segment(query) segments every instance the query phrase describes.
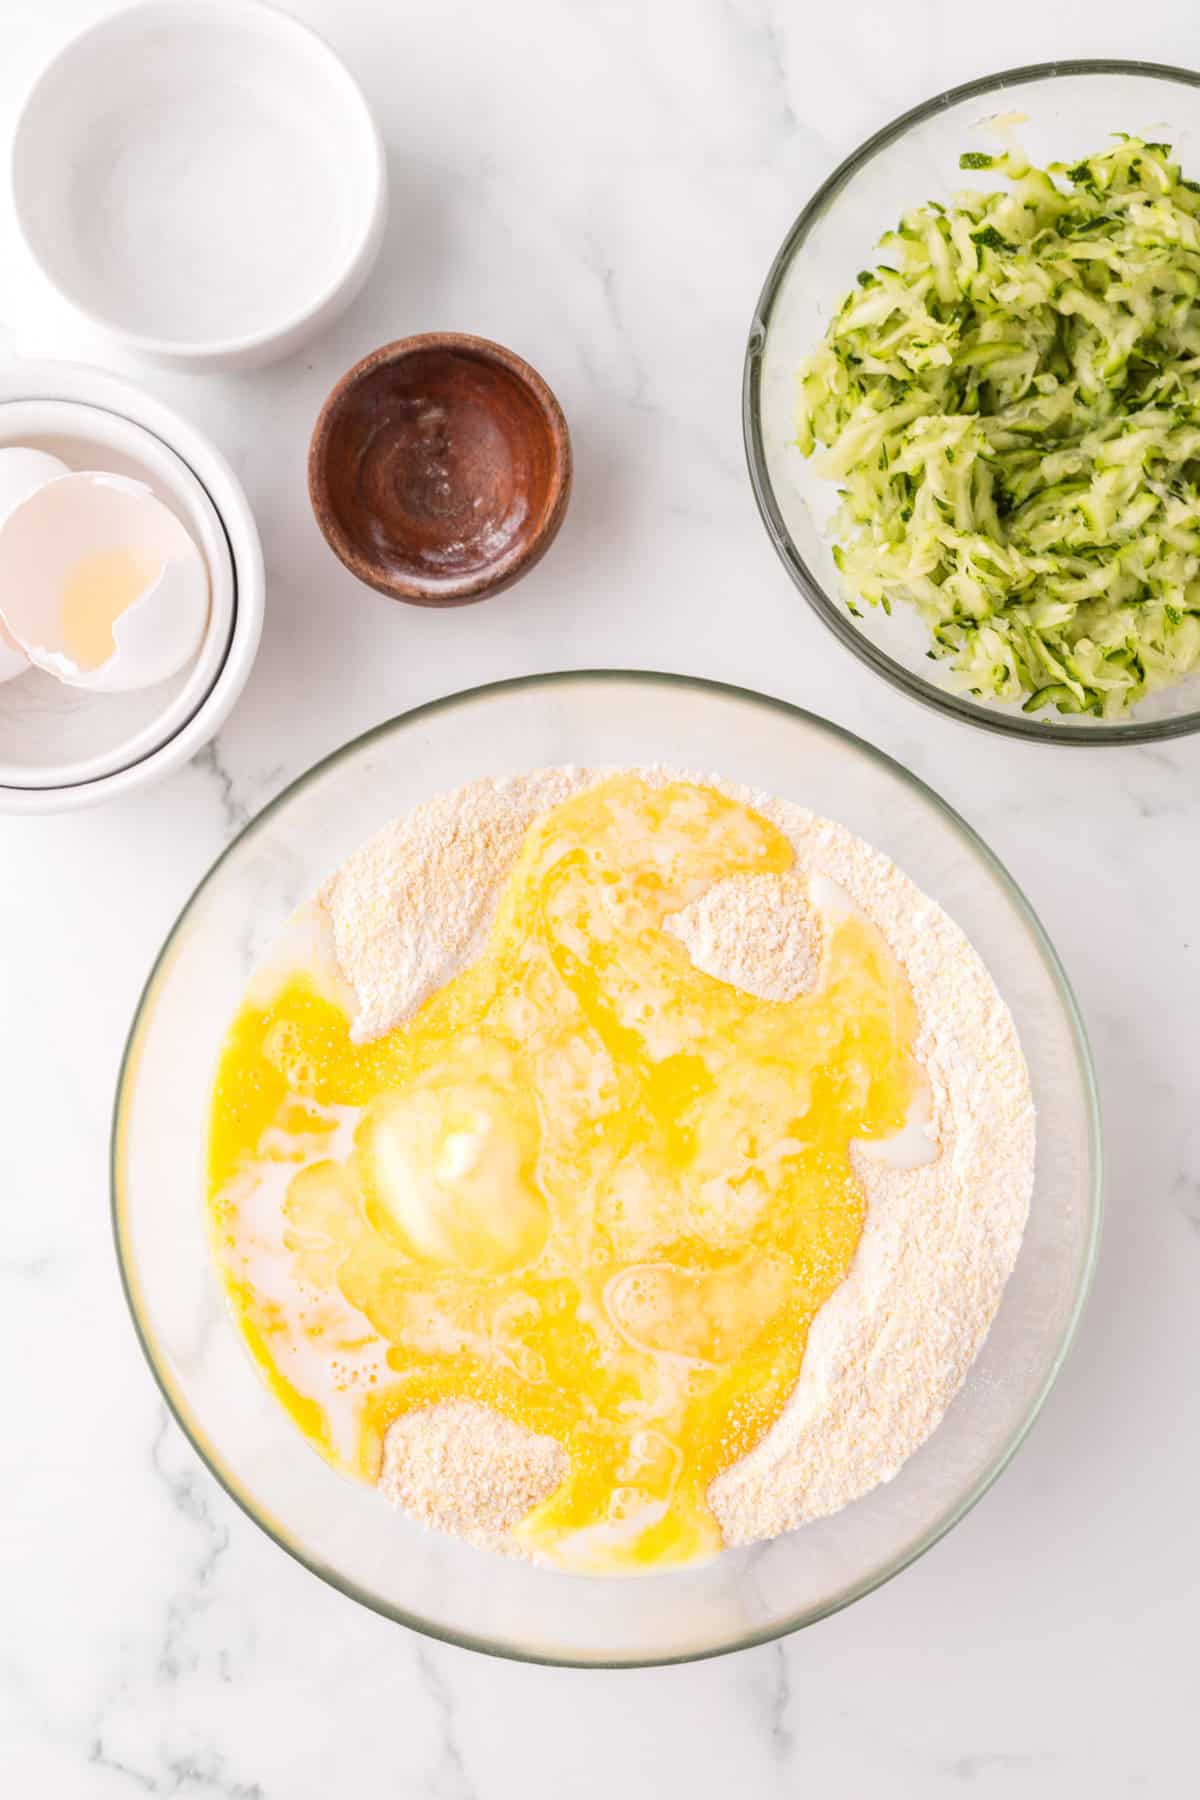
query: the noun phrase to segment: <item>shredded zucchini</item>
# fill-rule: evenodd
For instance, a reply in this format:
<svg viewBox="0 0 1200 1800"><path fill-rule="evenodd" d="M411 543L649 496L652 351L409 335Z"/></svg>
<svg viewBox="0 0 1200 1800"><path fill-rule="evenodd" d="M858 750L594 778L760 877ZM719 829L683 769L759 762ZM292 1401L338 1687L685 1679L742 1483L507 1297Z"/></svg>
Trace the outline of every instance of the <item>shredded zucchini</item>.
<svg viewBox="0 0 1200 1800"><path fill-rule="evenodd" d="M801 367L798 445L841 489L833 530L847 604L910 602L931 628L930 656L948 659L963 690L1000 700L1110 717L1200 665L1200 185L1183 180L1167 146L1120 136L1115 148L1071 166L1032 167L1017 154L963 156L963 168L993 170L1011 185L995 192L962 192L949 209L932 202L908 212L879 245L885 258L846 296L822 343Z"/></svg>

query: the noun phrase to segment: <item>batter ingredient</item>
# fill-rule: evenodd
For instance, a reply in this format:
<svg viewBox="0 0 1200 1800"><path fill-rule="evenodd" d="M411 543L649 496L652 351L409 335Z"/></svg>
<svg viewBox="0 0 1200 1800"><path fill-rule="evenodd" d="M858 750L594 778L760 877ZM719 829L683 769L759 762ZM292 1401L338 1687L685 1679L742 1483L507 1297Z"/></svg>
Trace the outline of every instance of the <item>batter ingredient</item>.
<svg viewBox="0 0 1200 1800"><path fill-rule="evenodd" d="M1200 393L1200 187L1183 176L1169 146L1119 134L1114 147L1072 165L1033 168L1019 152L965 155L962 166L1007 180L1011 185L912 208L880 243L885 259L861 275L800 372L799 446L837 486L841 502L831 523L847 604L913 605L929 628L929 655L948 659L963 690L1040 710L1118 717L1143 696L1200 668L1200 438L1195 415Z"/></svg>
<svg viewBox="0 0 1200 1800"><path fill-rule="evenodd" d="M562 802L530 827L504 890L486 951L389 1036L356 1048L342 1012L299 977L238 1020L217 1089L214 1153L218 1177L260 1153L263 1134L297 1100L362 1109L350 1157L312 1163L291 1180L284 1203L296 1276L314 1294L334 1288L384 1345L387 1371L361 1407L357 1467L375 1477L385 1432L397 1417L450 1400L475 1400L564 1447L568 1471L550 1496L515 1527L528 1549L608 1567L688 1561L721 1548L706 1496L710 1481L761 1438L797 1381L809 1322L845 1275L862 1230L863 1202L849 1162L850 1143L900 1131L919 1079L912 1053L915 1019L903 975L875 929L850 913L829 921L819 987L786 1003L767 1002L702 972L662 923L728 877L764 880L794 861L787 839L749 808L690 782L655 787L619 775ZM249 1293L243 1301L253 1329L269 1341L271 1324Z"/></svg>
<svg viewBox="0 0 1200 1800"><path fill-rule="evenodd" d="M1031 1176L1033 1122L1026 1075L1007 1012L963 935L887 861L840 827L770 798L642 770L604 781L570 768L468 788L419 808L355 853L316 907L329 967L254 985L225 1050L214 1116L212 1179L220 1253L247 1338L291 1415L335 1462L358 1469L415 1516L489 1546L592 1569L655 1566L771 1534L836 1508L891 1474L938 1421L985 1333L1020 1240Z"/></svg>

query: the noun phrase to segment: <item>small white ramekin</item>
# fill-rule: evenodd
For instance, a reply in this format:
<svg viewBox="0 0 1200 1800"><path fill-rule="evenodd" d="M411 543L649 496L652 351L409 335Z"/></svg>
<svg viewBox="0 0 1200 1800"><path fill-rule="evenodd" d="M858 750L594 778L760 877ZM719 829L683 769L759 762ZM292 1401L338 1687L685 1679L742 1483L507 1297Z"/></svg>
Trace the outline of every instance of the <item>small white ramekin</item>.
<svg viewBox="0 0 1200 1800"><path fill-rule="evenodd" d="M386 215L386 161L378 130L358 84L323 40L289 16L252 0L147 0L96 23L66 44L37 79L16 122L11 169L14 209L26 243L45 276L72 305L138 355L161 364L200 370L249 367L287 355L339 314L361 290L379 251Z"/></svg>
<svg viewBox="0 0 1200 1800"><path fill-rule="evenodd" d="M203 557L208 577L209 613L203 640L190 665L165 682L128 693L102 695L69 686L38 670L0 685L0 788L59 788L84 784L129 767L169 741L201 707L229 653L236 613L236 585L231 553L222 522L202 482L162 439L126 417L92 404L39 399L0 402L0 447L21 446L49 452L75 471L88 470L127 476L144 483L179 518Z"/></svg>
<svg viewBox="0 0 1200 1800"><path fill-rule="evenodd" d="M102 767L82 749L61 770L23 775L7 764L0 785L0 813L50 813L92 806L156 781L194 756L223 724L249 676L261 635L265 597L265 573L259 536L246 496L227 462L201 432L136 384L103 370L64 363L22 363L0 370L0 435L6 404L19 403L24 433L48 446L61 431L64 401L70 405L72 442L86 441L89 413L94 425L97 467L105 467L105 456L121 455L125 472L142 474L192 527L209 561L216 556L214 620L196 663L205 670L204 679L194 687L188 677L178 691L188 693L188 705L178 708L164 737L161 718L138 720L127 744L116 747L105 741ZM202 525L202 507L207 500L228 554L229 591L222 597L219 550ZM73 698L85 707L89 696L71 689ZM46 428L38 430L39 409Z"/></svg>

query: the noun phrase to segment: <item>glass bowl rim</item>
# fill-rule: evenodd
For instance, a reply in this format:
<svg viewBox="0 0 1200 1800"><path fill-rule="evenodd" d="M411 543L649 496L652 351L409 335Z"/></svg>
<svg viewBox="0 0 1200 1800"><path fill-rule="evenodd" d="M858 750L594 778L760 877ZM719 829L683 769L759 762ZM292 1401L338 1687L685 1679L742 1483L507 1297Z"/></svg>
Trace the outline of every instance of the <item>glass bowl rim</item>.
<svg viewBox="0 0 1200 1800"><path fill-rule="evenodd" d="M697 1662L775 1642L840 1611L878 1589L921 1558L965 1517L1006 1469L1036 1421L1073 1344L1095 1272L1103 1213L1103 1148L1098 1087L1086 1029L1067 974L1037 914L1004 865L971 825L929 786L885 752L831 720L783 699L733 684L663 671L614 668L581 668L529 674L475 685L418 705L377 724L318 759L255 813L214 859L188 896L155 956L142 987L122 1050L112 1109L109 1161L111 1223L119 1278L139 1346L168 1411L209 1474L242 1512L280 1549L338 1593L425 1637L513 1662L593 1670L657 1667ZM437 1622L381 1600L295 1543L222 1468L219 1456L209 1449L157 1351L152 1329L141 1315L138 1274L124 1238L121 1153L127 1085L135 1068L138 1041L153 1004L159 980L198 901L240 845L309 785L377 740L485 695L534 691L580 680L602 685L620 681L688 688L747 701L825 731L905 783L949 823L977 853L1027 928L1056 989L1068 1025L1085 1092L1091 1185L1088 1197L1087 1241L1071 1311L1050 1365L1019 1426L998 1456L933 1530L828 1603L727 1642L679 1654L597 1660L528 1651L500 1641L442 1628Z"/></svg>
<svg viewBox="0 0 1200 1800"><path fill-rule="evenodd" d="M784 280L813 227L855 174L913 128L959 102L999 92L1014 85L1089 75L1137 76L1195 89L1200 87L1200 71L1169 64L1118 58L1082 58L1021 65L955 85L904 111L865 139L820 184L790 226L771 263L756 305L745 352L742 391L743 440L752 489L761 519L777 555L813 611L844 646L892 686L932 710L972 726L1030 742L1072 747L1151 743L1200 732L1200 701L1187 712L1158 720L1108 722L1082 728L1061 728L1025 714L986 710L919 678L859 631L813 573L795 545L776 500L763 442L760 392L764 349L772 313Z"/></svg>

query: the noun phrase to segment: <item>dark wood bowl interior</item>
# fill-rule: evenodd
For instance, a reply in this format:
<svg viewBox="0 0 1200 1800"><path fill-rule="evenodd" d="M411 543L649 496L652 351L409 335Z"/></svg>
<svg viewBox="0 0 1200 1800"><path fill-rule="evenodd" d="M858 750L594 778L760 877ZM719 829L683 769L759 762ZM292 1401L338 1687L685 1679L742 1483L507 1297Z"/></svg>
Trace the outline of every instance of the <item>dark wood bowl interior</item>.
<svg viewBox="0 0 1200 1800"><path fill-rule="evenodd" d="M487 341L458 335L432 334L387 346L355 366L330 394L314 431L309 464L310 494L319 525L336 554L361 580L396 598L429 605L461 604L501 590L527 571L546 550L561 522L570 489L571 455L565 419L551 391L532 368L512 353Z"/></svg>

